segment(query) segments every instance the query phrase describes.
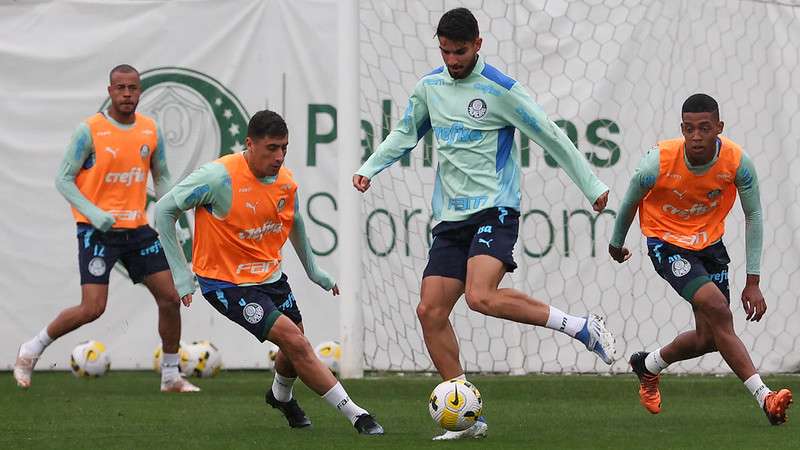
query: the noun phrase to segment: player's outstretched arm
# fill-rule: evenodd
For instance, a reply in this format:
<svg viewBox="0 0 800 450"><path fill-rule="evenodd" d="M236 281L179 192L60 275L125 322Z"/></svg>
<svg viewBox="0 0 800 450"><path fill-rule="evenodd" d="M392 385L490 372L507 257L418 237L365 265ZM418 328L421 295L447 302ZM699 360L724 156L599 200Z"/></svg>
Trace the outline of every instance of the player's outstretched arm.
<svg viewBox="0 0 800 450"><path fill-rule="evenodd" d="M154 184L154 188L157 198L161 198L168 191L172 188L172 184L169 170L167 165L164 141L160 128L158 128L157 135L157 146L151 158L151 172Z"/></svg>
<svg viewBox="0 0 800 450"><path fill-rule="evenodd" d="M534 102L526 90L517 83L505 94L505 106L503 114L506 120L540 146L553 158L582 192L592 205L595 211L600 212L605 208L609 189L592 171L584 155L580 153L563 131L554 122L550 120L540 106Z"/></svg>
<svg viewBox="0 0 800 450"><path fill-rule="evenodd" d="M195 289L194 277L188 267L186 259L177 237L177 233L175 225L182 212L199 206L210 205L215 214L226 215L230 207L231 196L229 184L224 183L228 173L222 165L215 163L208 163L195 171L169 191L156 203L155 226L159 234L159 238L170 266L174 282L179 295L187 306L191 301L191 296Z"/></svg>
<svg viewBox="0 0 800 450"><path fill-rule="evenodd" d="M371 179L380 172L390 166L405 155L415 148L418 142L431 128L429 113L422 81L419 81L409 100L402 118L378 148L358 170L353 177L353 186L361 192L365 192L369 187Z"/></svg>
<svg viewBox="0 0 800 450"><path fill-rule="evenodd" d="M291 230L289 236L290 241L304 268L309 279L324 289L330 291L335 295L339 295L339 290L334 279L325 271L318 266L315 259L314 254L307 236L303 218L300 212L299 203L299 197L296 192L295 197L295 207L294 222Z"/></svg>
<svg viewBox="0 0 800 450"><path fill-rule="evenodd" d="M629 229L634 219L639 203L654 185L659 172L659 149L654 148L644 155L635 171L625 195L621 203L615 220L613 232L609 245L609 255L620 264L630 258L630 251L624 247L624 242Z"/></svg>
<svg viewBox="0 0 800 450"><path fill-rule="evenodd" d="M745 216L746 229L745 234L746 256L746 269L747 275L746 284L742 292L741 300L749 321L760 321L767 309L767 305L759 286L760 278L760 261L762 253L763 239L763 215L760 200L759 183L754 164L747 154L743 153L740 165L735 180L741 203Z"/></svg>
<svg viewBox="0 0 800 450"><path fill-rule="evenodd" d="M88 127L85 123L81 123L74 133L70 142L55 179L55 186L65 199L90 221L93 226L101 231L108 231L116 221L113 215L99 208L88 200L80 191L75 183L75 178L88 159L93 157L94 152L91 134Z"/></svg>

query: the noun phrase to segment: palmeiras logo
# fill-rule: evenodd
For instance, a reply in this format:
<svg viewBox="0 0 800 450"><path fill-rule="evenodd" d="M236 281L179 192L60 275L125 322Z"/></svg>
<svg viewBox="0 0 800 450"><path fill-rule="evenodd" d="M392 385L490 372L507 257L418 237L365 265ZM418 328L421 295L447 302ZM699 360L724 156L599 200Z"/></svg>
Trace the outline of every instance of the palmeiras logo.
<svg viewBox="0 0 800 450"><path fill-rule="evenodd" d="M487 111L487 107L486 103L483 99L477 98L470 101L468 105L467 110L469 116L475 119L480 119L484 117Z"/></svg>
<svg viewBox="0 0 800 450"><path fill-rule="evenodd" d="M677 257L671 264L671 269L673 273L676 277L682 277L689 273L691 269L691 263L687 260L681 257Z"/></svg>
<svg viewBox="0 0 800 450"><path fill-rule="evenodd" d="M264 315L264 311L262 306L257 303L247 303L243 308L243 315L246 321L252 324L255 324L261 321Z"/></svg>
<svg viewBox="0 0 800 450"><path fill-rule="evenodd" d="M158 125L162 138L167 162L173 183L181 180L200 166L226 154L243 151L249 118L248 113L235 94L217 80L203 73L191 69L175 67L160 67L141 72L142 95L136 111L154 119ZM191 261L193 214L182 214L179 220L178 237L187 259ZM148 209L156 201L155 192L149 187L148 198ZM104 111L111 105L108 97L99 108ZM155 149L143 148L139 151L145 157L144 151L151 152Z"/></svg>

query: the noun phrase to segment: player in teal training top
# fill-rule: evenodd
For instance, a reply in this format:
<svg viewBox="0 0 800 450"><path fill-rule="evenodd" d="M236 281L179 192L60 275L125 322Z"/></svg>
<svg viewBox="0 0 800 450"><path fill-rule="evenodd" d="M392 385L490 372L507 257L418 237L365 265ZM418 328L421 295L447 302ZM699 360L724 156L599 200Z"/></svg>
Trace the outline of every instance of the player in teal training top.
<svg viewBox="0 0 800 450"><path fill-rule="evenodd" d="M353 176L353 185L362 193L370 187L370 179L409 152L428 131L432 130L436 141L438 162L432 204L434 218L442 221L432 230L433 239L421 286L421 301L417 309L428 351L442 379L464 378L464 371L459 361L458 344L448 316L463 293L470 308L484 314L557 330L579 340L609 365L615 356L614 339L599 316L588 314L584 317L570 315L516 290L498 287L503 276L517 268L511 253L518 236L520 201L520 165L513 137L517 128L547 151L570 177L598 212L606 207L609 188L594 175L585 159L559 127L552 122L519 83L485 62L478 53L481 46L477 21L468 9L458 8L443 14L436 31L444 64L422 78L415 87L402 118L376 151ZM433 439L453 439L485 436L488 426L480 419L474 426L463 432L447 432Z"/></svg>

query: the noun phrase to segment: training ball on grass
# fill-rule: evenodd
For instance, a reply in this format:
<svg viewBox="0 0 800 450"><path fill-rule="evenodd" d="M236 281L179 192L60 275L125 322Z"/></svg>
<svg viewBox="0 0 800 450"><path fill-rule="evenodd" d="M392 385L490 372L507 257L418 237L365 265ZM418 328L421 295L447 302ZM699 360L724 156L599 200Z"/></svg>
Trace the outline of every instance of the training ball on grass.
<svg viewBox="0 0 800 450"><path fill-rule="evenodd" d="M98 341L90 340L78 344L74 349L70 357L70 365L73 374L77 377L98 377L104 375L110 368L110 362L109 353L104 344Z"/></svg>
<svg viewBox="0 0 800 450"><path fill-rule="evenodd" d="M208 340L194 341L191 346L193 351L196 355L197 361L192 371L192 375L203 378L215 377L222 370L222 362L221 353L217 347Z"/></svg>
<svg viewBox="0 0 800 450"><path fill-rule="evenodd" d="M329 368L334 375L337 375L340 369L340 365L342 349L341 345L335 341L326 341L316 346L314 350L318 359Z"/></svg>
<svg viewBox="0 0 800 450"><path fill-rule="evenodd" d="M482 413L482 402L480 393L472 383L458 379L441 382L431 393L429 404L429 412L434 421L445 430L454 431L461 431L471 427Z"/></svg>

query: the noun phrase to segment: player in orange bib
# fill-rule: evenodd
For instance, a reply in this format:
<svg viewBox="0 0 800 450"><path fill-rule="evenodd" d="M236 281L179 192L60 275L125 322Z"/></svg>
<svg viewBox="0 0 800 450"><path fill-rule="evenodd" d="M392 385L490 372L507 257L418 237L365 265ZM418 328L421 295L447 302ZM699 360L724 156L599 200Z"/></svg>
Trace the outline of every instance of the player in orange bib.
<svg viewBox="0 0 800 450"><path fill-rule="evenodd" d="M654 415L661 411L660 372L674 362L695 358L717 350L754 397L772 425L784 424L787 410L793 399L789 389L770 390L761 379L743 343L735 333L730 308L728 254L722 241L725 220L739 192L746 219L746 284L740 297L749 321L760 321L767 307L759 286L763 227L757 175L753 163L736 143L720 135L724 125L720 120L717 102L706 94L694 94L682 106L681 138L661 142L643 157L630 184L617 216L609 249L611 257L620 264L630 258L630 252L624 246L625 237L638 208L641 229L647 240L648 253L657 273L691 304L695 319L695 330L681 333L671 343L650 352L637 352L630 357L630 364L640 381L639 392L641 404Z"/></svg>
<svg viewBox="0 0 800 450"><path fill-rule="evenodd" d="M246 151L225 156L196 170L164 196L156 205L156 222L179 294L185 303L189 303L195 290L194 281L176 237L175 224L182 211L195 209L195 228L192 265L204 297L219 312L246 330L261 342L269 340L280 348L275 361L275 375L272 387L266 391L266 403L282 412L292 428L310 427L311 422L292 395L293 385L297 377L345 416L361 435L383 435L383 429L368 412L354 402L329 370L316 356L303 332L302 316L282 265L281 249L289 238L310 280L337 296L340 292L334 280L317 266L306 233L297 198L297 185L290 170L283 165L288 145L288 130L283 118L271 111L260 111L250 119L246 141Z"/></svg>
<svg viewBox="0 0 800 450"><path fill-rule="evenodd" d="M163 139L154 120L136 112L141 90L139 73L130 65L120 65L111 70L108 89L111 105L107 111L95 114L80 124L72 139L56 180L56 186L70 204L76 221L82 296L80 305L65 309L46 327L20 347L14 369L14 376L18 385L24 388L30 387L32 371L42 352L55 339L101 316L106 308L110 271L117 261L125 267L133 283L144 283L156 300L159 313L158 327L163 349L161 392L195 392L200 390L180 376L178 365L178 352L181 329L180 302L157 233L148 226L145 212L148 174L152 172L156 193L161 196L171 185L165 157Z"/></svg>

